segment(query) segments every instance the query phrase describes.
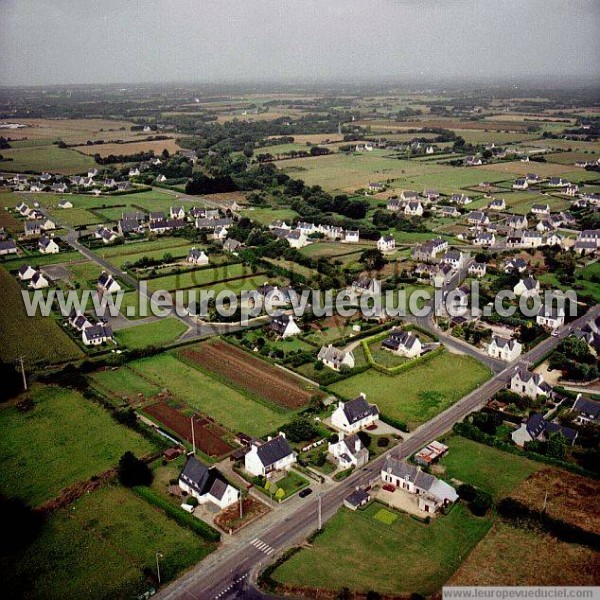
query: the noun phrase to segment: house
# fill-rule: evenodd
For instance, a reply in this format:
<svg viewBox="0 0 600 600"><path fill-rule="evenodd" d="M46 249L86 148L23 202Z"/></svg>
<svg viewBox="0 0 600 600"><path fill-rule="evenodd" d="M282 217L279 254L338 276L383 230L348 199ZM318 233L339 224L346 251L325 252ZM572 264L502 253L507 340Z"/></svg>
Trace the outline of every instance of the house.
<svg viewBox="0 0 600 600"><path fill-rule="evenodd" d="M437 288L443 287L444 285L448 284L455 274L455 270L451 264L443 264L438 268L433 277L434 286Z"/></svg>
<svg viewBox="0 0 600 600"><path fill-rule="evenodd" d="M120 235L124 236L128 234L141 232L143 228L141 223L136 219L126 218L118 220L118 230Z"/></svg>
<svg viewBox="0 0 600 600"><path fill-rule="evenodd" d="M59 253L60 249L57 243L52 239L45 236L39 239L38 245L38 249L40 253L45 254L55 254Z"/></svg>
<svg viewBox="0 0 600 600"><path fill-rule="evenodd" d="M379 280L367 277L360 277L353 281L351 287L351 291L357 295L361 295L365 293L374 294L379 294L381 290L381 283Z"/></svg>
<svg viewBox="0 0 600 600"><path fill-rule="evenodd" d="M340 467L344 469L353 467L358 468L363 466L368 462L369 456L369 451L363 444L358 434L356 433L346 436L341 432L339 441L335 443L328 443L328 449L329 453L336 458Z"/></svg>
<svg viewBox="0 0 600 600"><path fill-rule="evenodd" d="M21 281L27 281L31 280L36 271L34 268L29 265L22 265L19 269L17 274Z"/></svg>
<svg viewBox="0 0 600 600"><path fill-rule="evenodd" d="M564 186L569 184L569 182L568 181L561 178L553 177L551 177L548 181L548 186L551 187L564 187Z"/></svg>
<svg viewBox="0 0 600 600"><path fill-rule="evenodd" d="M212 236L214 240L221 240L221 241L225 240L228 234L228 230L227 226L218 226L214 228Z"/></svg>
<svg viewBox="0 0 600 600"><path fill-rule="evenodd" d="M570 445L574 444L578 434L576 430L545 420L542 414L537 413L532 415L515 431L511 432L511 437L514 443L520 447L524 447L527 442L536 441L547 441L550 435L554 433L559 433L563 435L566 440Z"/></svg>
<svg viewBox="0 0 600 600"><path fill-rule="evenodd" d="M28 221L24 223L24 235L28 236L41 235L41 224L37 221Z"/></svg>
<svg viewBox="0 0 600 600"><path fill-rule="evenodd" d="M434 202L440 198L440 194L437 190L433 189L429 189L424 191L423 195L428 201L429 202Z"/></svg>
<svg viewBox="0 0 600 600"><path fill-rule="evenodd" d="M270 438L264 443L259 440L254 440L244 458L245 464L245 470L255 476L266 476L276 471L287 471L296 461L296 454L291 448L285 437L284 433L280 432L277 436Z"/></svg>
<svg viewBox="0 0 600 600"><path fill-rule="evenodd" d="M329 368L335 371L339 371L343 367L350 369L354 368L355 362L353 353L344 351L336 348L330 344L327 346L323 346L318 353L317 359Z"/></svg>
<svg viewBox="0 0 600 600"><path fill-rule="evenodd" d="M438 254L447 250L448 246L448 242L440 237L428 241L421 245L415 247L411 253L412 258L419 261L430 261L435 259Z"/></svg>
<svg viewBox="0 0 600 600"><path fill-rule="evenodd" d="M104 178L102 185L106 188L116 188L118 182L113 178L106 178L105 180Z"/></svg>
<svg viewBox="0 0 600 600"><path fill-rule="evenodd" d="M359 230L346 230L344 236L343 243L359 243L360 239L360 234Z"/></svg>
<svg viewBox="0 0 600 600"><path fill-rule="evenodd" d="M473 240L473 244L477 246L492 246L496 243L496 239L494 233L483 232L479 232Z"/></svg>
<svg viewBox="0 0 600 600"><path fill-rule="evenodd" d="M285 221L279 220L275 221L269 225L269 229L279 229L288 230L288 231L292 229Z"/></svg>
<svg viewBox="0 0 600 600"><path fill-rule="evenodd" d="M551 234L546 235L543 239L543 245L550 246L563 246L565 238L562 234L556 232L552 232Z"/></svg>
<svg viewBox="0 0 600 600"><path fill-rule="evenodd" d="M36 271L33 277L32 275L29 286L36 290L47 288L49 286L49 282L40 271Z"/></svg>
<svg viewBox="0 0 600 600"><path fill-rule="evenodd" d="M331 423L333 427L346 433L355 433L375 423L379 418L379 412L377 406L366 401L366 395L362 393L356 398L346 402L340 401L331 418Z"/></svg>
<svg viewBox="0 0 600 600"><path fill-rule="evenodd" d="M444 217L454 217L452 218L458 217L461 215L460 211L454 206L445 206L441 207L441 215Z"/></svg>
<svg viewBox="0 0 600 600"><path fill-rule="evenodd" d="M482 160L479 158L475 156L467 156L464 161L465 166L478 166L482 165Z"/></svg>
<svg viewBox="0 0 600 600"><path fill-rule="evenodd" d="M72 309L69 315L68 320L69 324L75 329L79 332L82 332L84 328L90 327L93 325L87 318L83 313L79 312L74 309Z"/></svg>
<svg viewBox="0 0 600 600"><path fill-rule="evenodd" d="M551 219L547 218L546 218L539 220L535 228L538 232L542 233L550 231L554 229L554 224Z"/></svg>
<svg viewBox="0 0 600 600"><path fill-rule="evenodd" d="M515 339L509 339L494 335L487 348L487 352L489 356L503 360L507 362L511 362L521 355L522 351L522 345Z"/></svg>
<svg viewBox="0 0 600 600"><path fill-rule="evenodd" d="M89 178L93 178L97 176L99 172L98 169L93 168L93 169L88 170L87 177Z"/></svg>
<svg viewBox="0 0 600 600"><path fill-rule="evenodd" d="M579 190L578 186L574 184L569 184L563 189L563 193L568 196L573 197L575 197Z"/></svg>
<svg viewBox="0 0 600 600"><path fill-rule="evenodd" d="M95 232L94 234L97 239L101 239L104 244L109 244L113 242L120 237L119 236L118 233L114 231L103 226L100 226Z"/></svg>
<svg viewBox="0 0 600 600"><path fill-rule="evenodd" d="M188 254L187 261L194 264L203 266L209 264L209 259L203 250L199 250L194 247L190 250Z"/></svg>
<svg viewBox="0 0 600 600"><path fill-rule="evenodd" d="M139 168L135 167L133 167L129 169L128 174L129 177L135 177L140 175L141 174Z"/></svg>
<svg viewBox="0 0 600 600"><path fill-rule="evenodd" d="M506 261L504 267L504 273L510 273L514 272L523 273L527 269L528 263L524 259L520 258L513 258Z"/></svg>
<svg viewBox="0 0 600 600"><path fill-rule="evenodd" d="M547 204L534 204L531 208L530 212L533 214L538 215L549 215L550 213L550 206Z"/></svg>
<svg viewBox="0 0 600 600"><path fill-rule="evenodd" d="M133 187L128 181L124 181L126 182L119 182L117 185L117 190L120 191L128 191L134 188Z"/></svg>
<svg viewBox="0 0 600 600"><path fill-rule="evenodd" d="M404 211L405 215L412 216L422 216L424 211L423 207L420 201L417 200L413 201L409 201L406 205Z"/></svg>
<svg viewBox="0 0 600 600"><path fill-rule="evenodd" d="M535 230L523 230L521 238L521 246L524 247L536 248L541 246L543 242L543 236L539 231Z"/></svg>
<svg viewBox="0 0 600 600"><path fill-rule="evenodd" d="M372 499L368 492L360 488L357 488L346 497L343 502L344 506L351 510L356 510L361 507L366 505Z"/></svg>
<svg viewBox="0 0 600 600"><path fill-rule="evenodd" d="M509 390L522 396L528 396L534 398L541 395L549 395L552 391L551 385L547 384L541 375L531 372L519 367L511 377Z"/></svg>
<svg viewBox="0 0 600 600"><path fill-rule="evenodd" d="M118 292L122 289L120 285L107 271L102 271L102 272L97 282L98 287L110 294Z"/></svg>
<svg viewBox="0 0 600 600"><path fill-rule="evenodd" d="M243 246L243 244L235 239L229 238L223 244L223 249L228 252L234 253L235 254L237 250Z"/></svg>
<svg viewBox="0 0 600 600"><path fill-rule="evenodd" d="M448 452L449 447L435 440L423 448L414 457L416 463L422 466L429 466L435 463Z"/></svg>
<svg viewBox="0 0 600 600"><path fill-rule="evenodd" d="M474 262L470 264L468 270L468 274L472 276L481 277L485 276L487 269L487 264L485 263Z"/></svg>
<svg viewBox="0 0 600 600"><path fill-rule="evenodd" d="M473 211L467 215L467 223L477 227L481 227L489 225L490 221L487 215L482 211Z"/></svg>
<svg viewBox="0 0 600 600"><path fill-rule="evenodd" d="M158 234L163 234L174 230L183 229L186 223L184 219L165 219L167 220L153 221L149 223L149 231Z"/></svg>
<svg viewBox="0 0 600 600"><path fill-rule="evenodd" d="M458 495L453 487L432 475L423 471L418 467L393 456L387 456L383 465L381 473L382 482L399 488L417 497L419 509L425 512L434 513L451 505L458 500Z"/></svg>
<svg viewBox="0 0 600 600"><path fill-rule="evenodd" d="M577 241L580 242L592 243L596 245L596 247L600 247L600 228L595 230L583 230L578 236Z"/></svg>
<svg viewBox="0 0 600 600"><path fill-rule="evenodd" d="M332 240L336 240L343 237L344 231L342 227L325 225L321 225L317 228L319 232L324 234L328 238Z"/></svg>
<svg viewBox="0 0 600 600"><path fill-rule="evenodd" d="M543 306L540 310L536 317L536 323L544 327L555 330L564 325L565 321L565 310L556 306Z"/></svg>
<svg viewBox="0 0 600 600"><path fill-rule="evenodd" d="M594 242L589 242L577 240L573 246L573 250L578 254L582 256L596 253L598 249L598 245Z"/></svg>
<svg viewBox="0 0 600 600"><path fill-rule="evenodd" d="M101 323L83 328L82 333L82 341L87 346L93 345L94 346L99 345L113 339L112 329L109 325Z"/></svg>
<svg viewBox="0 0 600 600"><path fill-rule="evenodd" d="M185 219L185 210L183 206L171 206L169 212L171 219Z"/></svg>
<svg viewBox="0 0 600 600"><path fill-rule="evenodd" d="M513 288L514 294L518 296L531 297L539 294L540 288L540 284L536 279L531 276L520 280Z"/></svg>
<svg viewBox="0 0 600 600"><path fill-rule="evenodd" d="M393 329L385 340L381 343L381 347L396 354L410 358L416 357L420 355L422 351L422 344L420 340L417 336L410 332L399 329Z"/></svg>
<svg viewBox="0 0 600 600"><path fill-rule="evenodd" d="M377 242L377 248L382 254L386 254L390 253L394 251L396 246L396 241L393 235L389 234L390 235L382 236Z"/></svg>
<svg viewBox="0 0 600 600"><path fill-rule="evenodd" d="M449 199L449 203L461 205L463 206L471 203L472 199L467 196L463 194L452 194Z"/></svg>
<svg viewBox="0 0 600 600"><path fill-rule="evenodd" d="M408 190L403 190L400 195L400 198L406 202L410 202L413 201L418 200L419 195L416 191Z"/></svg>
<svg viewBox="0 0 600 600"><path fill-rule="evenodd" d="M529 186L528 182L526 178L519 178L514 181L514 182L512 186L513 189L518 190L526 190Z"/></svg>
<svg viewBox="0 0 600 600"><path fill-rule="evenodd" d="M506 203L504 199L494 199L489 203L488 207L490 210L501 211L505 210L506 208Z"/></svg>
<svg viewBox="0 0 600 600"><path fill-rule="evenodd" d="M211 503L223 509L239 501L240 495L240 491L232 486L218 470L216 467L207 467L193 456L188 456L178 481L179 487L185 492L196 498L199 504Z"/></svg>
<svg viewBox="0 0 600 600"><path fill-rule="evenodd" d="M4 240L0 241L0 256L10 255L13 254L17 254L17 247L15 241L11 239L7 239L9 240Z"/></svg>
<svg viewBox="0 0 600 600"><path fill-rule="evenodd" d="M403 204L400 200L399 198L393 198L389 199L386 206L389 211L393 212L397 212L401 209Z"/></svg>
<svg viewBox="0 0 600 600"><path fill-rule="evenodd" d="M294 229L296 230L289 231L285 238L288 242L291 247L297 249L303 248L309 244L308 240L304 233L298 229Z"/></svg>
<svg viewBox="0 0 600 600"><path fill-rule="evenodd" d="M528 221L526 216L518 215L511 215L507 222L507 226L512 229L519 230L527 229L528 225Z"/></svg>
<svg viewBox="0 0 600 600"><path fill-rule="evenodd" d="M570 412L578 413L575 422L582 425L590 423L596 425L600 423L600 402L585 398L584 398L579 394Z"/></svg>
<svg viewBox="0 0 600 600"><path fill-rule="evenodd" d="M282 313L283 314L273 316L269 325L269 328L273 331L280 337L284 339L291 336L300 334L301 332L300 328L296 324L293 315L289 315Z"/></svg>
<svg viewBox="0 0 600 600"><path fill-rule="evenodd" d="M73 208L73 204L69 200L63 199L63 200L59 202L58 207L62 209L68 209Z"/></svg>
<svg viewBox="0 0 600 600"><path fill-rule="evenodd" d="M150 212L149 213L149 222L152 223L166 220L166 214L162 211L152 211Z"/></svg>
<svg viewBox="0 0 600 600"><path fill-rule="evenodd" d="M465 266L469 259L469 254L461 252L457 250L449 250L443 255L441 259L441 263L449 265L455 269L459 269Z"/></svg>
<svg viewBox="0 0 600 600"><path fill-rule="evenodd" d="M536 174L532 173L528 173L525 178L528 184L533 184L538 183L541 181L541 177Z"/></svg>

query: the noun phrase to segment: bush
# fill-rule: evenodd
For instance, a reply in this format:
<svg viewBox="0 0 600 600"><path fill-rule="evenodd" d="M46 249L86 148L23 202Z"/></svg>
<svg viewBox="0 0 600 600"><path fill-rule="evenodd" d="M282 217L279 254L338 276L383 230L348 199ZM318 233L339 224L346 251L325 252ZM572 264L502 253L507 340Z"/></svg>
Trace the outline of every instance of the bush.
<svg viewBox="0 0 600 600"><path fill-rule="evenodd" d="M476 488L470 484L462 484L457 488L457 492L459 497L467 502L471 502L474 499L477 492Z"/></svg>
<svg viewBox="0 0 600 600"><path fill-rule="evenodd" d="M379 437L377 441L377 446L383 448L389 446L390 441L389 438L385 437Z"/></svg>
<svg viewBox="0 0 600 600"><path fill-rule="evenodd" d="M473 514L477 516L484 516L491 507L493 503L492 498L490 494L482 490L477 490L474 497L470 503L470 509Z"/></svg>
<svg viewBox="0 0 600 600"><path fill-rule="evenodd" d="M120 483L126 487L143 486L149 486L153 480L153 473L145 462L139 459L131 452L127 451L120 459L118 467L118 475Z"/></svg>
<svg viewBox="0 0 600 600"><path fill-rule="evenodd" d="M196 497L194 496L190 496L186 499L185 503L193 507L197 507L199 503Z"/></svg>
<svg viewBox="0 0 600 600"><path fill-rule="evenodd" d="M334 444L339 442L339 436L337 433L333 433L329 436L328 441L329 443Z"/></svg>
<svg viewBox="0 0 600 600"><path fill-rule="evenodd" d="M283 488L278 488L275 494L275 497L279 499L281 499L285 497L285 492Z"/></svg>

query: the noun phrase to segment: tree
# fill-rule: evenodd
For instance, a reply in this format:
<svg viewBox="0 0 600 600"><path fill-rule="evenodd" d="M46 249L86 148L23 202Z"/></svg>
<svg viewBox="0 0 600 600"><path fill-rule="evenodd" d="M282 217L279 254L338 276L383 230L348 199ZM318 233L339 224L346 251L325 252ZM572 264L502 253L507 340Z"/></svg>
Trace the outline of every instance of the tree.
<svg viewBox="0 0 600 600"><path fill-rule="evenodd" d="M317 431L314 425L307 418L300 416L296 416L291 421L284 429L290 441L295 442L308 441L317 435Z"/></svg>
<svg viewBox="0 0 600 600"><path fill-rule="evenodd" d="M474 497L470 503L470 508L473 514L477 516L484 516L491 507L493 503L492 498L490 494L481 490L477 490Z"/></svg>
<svg viewBox="0 0 600 600"><path fill-rule="evenodd" d="M565 456L567 448L567 444L566 439L560 430L549 434L548 441L546 447L546 452L547 456L560 460L563 460Z"/></svg>
<svg viewBox="0 0 600 600"><path fill-rule="evenodd" d="M0 526L2 533L0 537L0 555L8 555L28 546L40 533L43 523L43 519L41 513L33 511L24 501L19 498L8 498L0 495Z"/></svg>
<svg viewBox="0 0 600 600"><path fill-rule="evenodd" d="M380 250L376 249L368 249L363 252L359 258L359 262L363 264L367 270L381 270L386 263L386 261L384 257Z"/></svg>
<svg viewBox="0 0 600 600"><path fill-rule="evenodd" d="M149 486L153 480L153 474L147 464L135 456L131 451L126 451L119 461L118 470L118 475L120 483L126 487L143 486Z"/></svg>

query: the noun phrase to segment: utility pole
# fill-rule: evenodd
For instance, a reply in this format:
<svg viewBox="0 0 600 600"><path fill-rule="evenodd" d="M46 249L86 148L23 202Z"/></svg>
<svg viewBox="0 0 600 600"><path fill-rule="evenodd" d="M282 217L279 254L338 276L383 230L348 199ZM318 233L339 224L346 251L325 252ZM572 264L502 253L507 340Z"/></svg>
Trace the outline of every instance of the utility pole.
<svg viewBox="0 0 600 600"><path fill-rule="evenodd" d="M24 356L21 356L17 359L20 363L21 372L22 376L24 392L25 391L29 390L28 389L25 370L24 367Z"/></svg>
<svg viewBox="0 0 600 600"><path fill-rule="evenodd" d="M319 492L317 495L318 503L318 530L322 530L322 493Z"/></svg>
<svg viewBox="0 0 600 600"><path fill-rule="evenodd" d="M163 555L160 551L156 551L155 555L156 555L157 576L158 583L160 586L161 581L159 559L163 557Z"/></svg>
<svg viewBox="0 0 600 600"><path fill-rule="evenodd" d="M243 496L241 490L240 493L240 502L239 506L240 510L240 519L244 518L243 517Z"/></svg>
<svg viewBox="0 0 600 600"><path fill-rule="evenodd" d="M193 449L193 455L195 456L196 449L195 444L195 436L194 425L193 418L194 420L194 416L193 414L190 418L191 428L192 441Z"/></svg>

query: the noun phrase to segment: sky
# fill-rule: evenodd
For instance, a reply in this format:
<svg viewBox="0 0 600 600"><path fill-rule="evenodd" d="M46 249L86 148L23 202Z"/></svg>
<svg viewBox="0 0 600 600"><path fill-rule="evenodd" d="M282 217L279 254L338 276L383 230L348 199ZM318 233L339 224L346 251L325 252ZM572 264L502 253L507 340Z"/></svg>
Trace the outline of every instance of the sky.
<svg viewBox="0 0 600 600"><path fill-rule="evenodd" d="M364 81L417 82L524 79L547 80L581 78L597 84L600 79L600 0L150 0L0 0L0 85L49 85L99 83L297 81L359 82Z"/></svg>

